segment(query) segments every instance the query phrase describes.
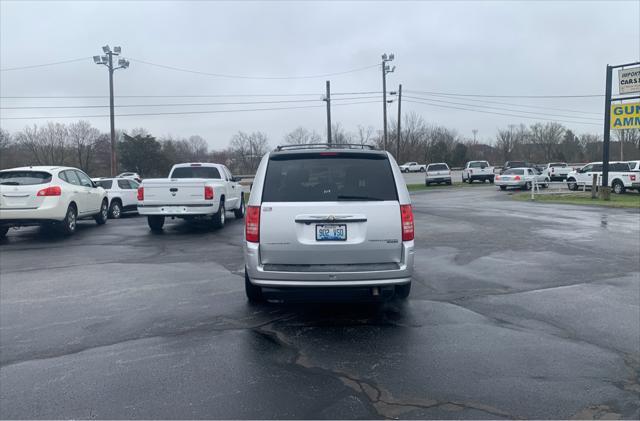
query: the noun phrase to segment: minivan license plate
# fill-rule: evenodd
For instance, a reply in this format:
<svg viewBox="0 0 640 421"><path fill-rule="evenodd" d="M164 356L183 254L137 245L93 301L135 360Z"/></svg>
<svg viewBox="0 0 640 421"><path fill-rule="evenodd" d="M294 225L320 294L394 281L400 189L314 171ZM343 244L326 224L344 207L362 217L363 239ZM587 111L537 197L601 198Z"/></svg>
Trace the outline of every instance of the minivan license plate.
<svg viewBox="0 0 640 421"><path fill-rule="evenodd" d="M347 241L347 228L346 224L316 224L316 241Z"/></svg>

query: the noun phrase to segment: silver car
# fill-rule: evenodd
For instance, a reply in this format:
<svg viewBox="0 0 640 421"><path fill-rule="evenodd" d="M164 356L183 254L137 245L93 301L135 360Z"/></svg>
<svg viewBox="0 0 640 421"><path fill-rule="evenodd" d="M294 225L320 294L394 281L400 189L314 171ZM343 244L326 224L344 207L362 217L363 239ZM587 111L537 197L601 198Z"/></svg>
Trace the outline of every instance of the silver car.
<svg viewBox="0 0 640 421"><path fill-rule="evenodd" d="M548 183L550 182L550 178L545 174L533 168L513 168L505 171L501 174L495 177L494 184L502 190L505 190L509 187L522 188L520 189L530 190L535 183L544 188L548 187Z"/></svg>
<svg viewBox="0 0 640 421"><path fill-rule="evenodd" d="M414 224L410 197L401 172L393 157L386 152L359 145L322 145L292 145L278 148L264 156L257 171L246 209L244 254L246 295L251 302L262 301L266 290L280 290L324 288L340 291L352 288L371 296L395 296L406 298L410 293L414 254Z"/></svg>

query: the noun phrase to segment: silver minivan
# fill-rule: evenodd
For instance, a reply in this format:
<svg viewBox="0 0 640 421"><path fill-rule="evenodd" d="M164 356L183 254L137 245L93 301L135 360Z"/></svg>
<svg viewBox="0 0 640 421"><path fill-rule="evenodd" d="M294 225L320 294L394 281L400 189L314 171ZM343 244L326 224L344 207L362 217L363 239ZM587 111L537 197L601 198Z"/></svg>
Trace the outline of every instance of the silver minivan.
<svg viewBox="0 0 640 421"><path fill-rule="evenodd" d="M250 302L262 301L266 290L319 289L330 288L339 292L355 288L371 296L394 296L406 298L410 293L414 254L414 224L410 196L398 165L389 153L360 145L320 145L293 145L280 147L264 156L257 171L246 209L244 253L246 294Z"/></svg>

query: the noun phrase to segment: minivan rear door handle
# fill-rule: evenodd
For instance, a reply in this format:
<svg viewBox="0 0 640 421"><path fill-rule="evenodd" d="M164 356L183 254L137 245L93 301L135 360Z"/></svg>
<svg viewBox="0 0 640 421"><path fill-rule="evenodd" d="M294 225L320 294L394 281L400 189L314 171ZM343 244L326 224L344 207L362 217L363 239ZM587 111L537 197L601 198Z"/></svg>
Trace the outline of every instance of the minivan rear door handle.
<svg viewBox="0 0 640 421"><path fill-rule="evenodd" d="M352 222L366 222L367 218L363 215L300 215L295 218L295 223L303 223L307 224L316 223L329 223Z"/></svg>

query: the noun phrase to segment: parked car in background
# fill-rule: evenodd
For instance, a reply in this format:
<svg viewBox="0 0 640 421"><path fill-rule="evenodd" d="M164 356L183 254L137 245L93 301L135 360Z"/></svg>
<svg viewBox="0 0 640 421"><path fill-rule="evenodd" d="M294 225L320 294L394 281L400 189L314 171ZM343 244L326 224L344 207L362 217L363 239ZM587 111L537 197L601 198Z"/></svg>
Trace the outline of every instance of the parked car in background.
<svg viewBox="0 0 640 421"><path fill-rule="evenodd" d="M118 175L117 178L130 178L136 180L138 183L142 181L142 179L137 172L125 172Z"/></svg>
<svg viewBox="0 0 640 421"><path fill-rule="evenodd" d="M265 155L257 171L247 208L244 251L245 265L245 289L249 302L264 300L263 288L278 289L305 288L313 293L313 288L332 288L336 291L358 291L370 297L394 295L405 298L410 294L414 254L414 223L410 197L402 173L390 153L358 145L328 145L289 145L281 147Z"/></svg>
<svg viewBox="0 0 640 421"><path fill-rule="evenodd" d="M119 219L124 212L137 212L137 190L140 184L132 178L99 178L93 180L95 184L106 190L109 203L109 217L115 219Z"/></svg>
<svg viewBox="0 0 640 421"><path fill-rule="evenodd" d="M509 187L520 188L526 190L530 190L536 182L541 187L546 188L551 180L543 173L539 172L534 168L512 168L507 170L502 174L496 175L494 184L504 191Z"/></svg>
<svg viewBox="0 0 640 421"><path fill-rule="evenodd" d="M214 227L221 228L225 225L227 210L233 210L236 218L243 218L245 209L244 198L238 181L224 165L209 163L185 163L174 165L171 170L168 179L144 179L138 189L137 197L139 214L147 216L149 228L153 231L158 231L162 230L166 217L207 221Z"/></svg>
<svg viewBox="0 0 640 421"><path fill-rule="evenodd" d="M531 168L532 166L533 165L525 161L506 161L502 168L500 172L500 174L502 174L508 170L514 168Z"/></svg>
<svg viewBox="0 0 640 421"><path fill-rule="evenodd" d="M401 171L406 173L411 172L425 172L426 170L426 165L424 164L419 164L416 162L408 162L401 165L399 167Z"/></svg>
<svg viewBox="0 0 640 421"><path fill-rule="evenodd" d="M478 180L483 182L488 180L488 181L493 184L495 175L494 172L494 167L489 165L488 161L470 161L466 163L466 164L462 172L462 181L465 182L471 183L474 181Z"/></svg>
<svg viewBox="0 0 640 421"><path fill-rule="evenodd" d="M629 162L622 162L609 162L608 184L615 194L623 194L627 189L640 190L640 173L635 172L630 170ZM587 164L580 169L569 173L567 177L567 185L570 190L577 190L582 186L589 188L592 186L594 173L598 178L597 184L601 185L601 180L603 168L602 162L593 162Z"/></svg>
<svg viewBox="0 0 640 421"><path fill-rule="evenodd" d="M452 182L451 175L451 171L447 163L433 163L428 165L427 165L425 177L425 185L445 183L451 186Z"/></svg>
<svg viewBox="0 0 640 421"><path fill-rule="evenodd" d="M75 232L78 219L93 218L100 226L107 221L108 201L106 191L92 182L88 175L76 168L56 166L34 166L9 169L0 171L0 237L4 237L11 227L42 225L56 227L66 236Z"/></svg>
<svg viewBox="0 0 640 421"><path fill-rule="evenodd" d="M565 180L567 176L571 170L567 163L561 162L557 162L553 163L549 163L544 166L543 172L549 177L551 181L558 180Z"/></svg>

